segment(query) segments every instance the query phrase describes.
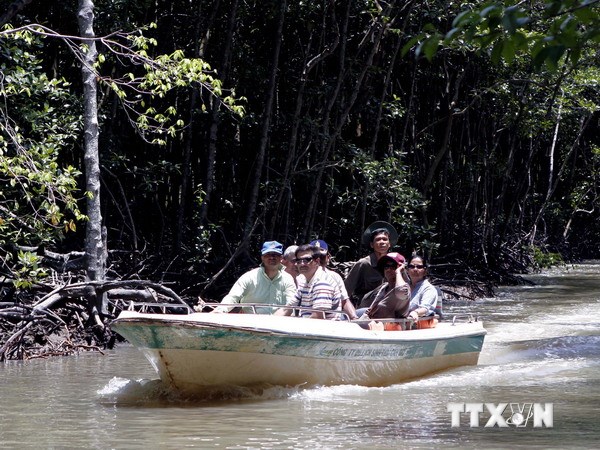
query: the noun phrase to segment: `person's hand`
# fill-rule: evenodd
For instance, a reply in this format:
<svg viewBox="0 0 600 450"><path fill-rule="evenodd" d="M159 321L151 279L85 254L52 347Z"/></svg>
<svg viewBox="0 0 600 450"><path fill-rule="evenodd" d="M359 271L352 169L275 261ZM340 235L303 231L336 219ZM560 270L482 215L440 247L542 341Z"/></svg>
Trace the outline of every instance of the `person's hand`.
<svg viewBox="0 0 600 450"><path fill-rule="evenodd" d="M416 310L414 310L410 312L408 317L413 320L418 320L419 316Z"/></svg>

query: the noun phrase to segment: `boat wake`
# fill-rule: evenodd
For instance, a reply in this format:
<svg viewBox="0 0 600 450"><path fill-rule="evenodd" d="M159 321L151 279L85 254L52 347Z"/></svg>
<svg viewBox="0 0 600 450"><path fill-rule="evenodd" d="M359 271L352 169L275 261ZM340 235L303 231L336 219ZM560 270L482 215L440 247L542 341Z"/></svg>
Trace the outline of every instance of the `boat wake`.
<svg viewBox="0 0 600 450"><path fill-rule="evenodd" d="M157 407L208 404L237 401L259 401L290 398L298 394L306 388L301 386L293 387L287 387L266 385L262 386L229 386L207 387L192 393L179 391L171 387L159 379L150 380L146 379L134 380L117 377L113 377L107 385L97 392L99 403L110 406Z"/></svg>
<svg viewBox="0 0 600 450"><path fill-rule="evenodd" d="M581 355L558 356L554 354L543 359L524 359L514 360L500 359L495 362L460 370L454 369L429 377L402 384L400 388L408 390L434 388L461 388L467 386L472 390L485 389L489 386L513 388L517 385L521 389L528 387L543 386L548 386L550 380L554 383L567 383L583 373L595 373L594 378L598 378L598 359L582 357Z"/></svg>

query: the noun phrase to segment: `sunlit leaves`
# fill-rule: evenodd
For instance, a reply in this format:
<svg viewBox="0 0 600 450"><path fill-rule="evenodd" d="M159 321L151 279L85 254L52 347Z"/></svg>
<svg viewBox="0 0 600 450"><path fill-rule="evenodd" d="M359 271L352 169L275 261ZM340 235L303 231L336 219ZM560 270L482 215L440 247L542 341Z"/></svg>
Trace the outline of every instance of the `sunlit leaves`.
<svg viewBox="0 0 600 450"><path fill-rule="evenodd" d="M143 28L134 33L122 35L127 44L116 41L116 37L102 42L115 54L120 55L120 59L125 54L135 72L126 73L119 79L112 78L106 81L121 101L127 114L144 139L152 143L162 145L166 144L166 136L176 137L185 125L174 106L164 101L171 92L177 89L191 88L209 91L214 98L239 117L244 114L244 107L237 104L239 100L232 94L224 96L222 84L208 63L198 58L187 58L182 50L178 49L171 53L151 57L151 51L157 44L156 39L145 37ZM202 111L206 111L206 107L203 103L200 107Z"/></svg>
<svg viewBox="0 0 600 450"><path fill-rule="evenodd" d="M232 92L225 92L221 82L208 63L198 58L187 58L183 50L177 49L170 54L152 56L152 52L159 42L154 38L145 36L144 31L156 27L154 23L129 33L121 32L114 33L107 37L96 38L96 46L102 50L93 66L98 82L107 86L119 99L131 124L135 126L147 142L165 144L164 135L175 137L182 130L181 121L167 96L177 89L195 89L208 92L208 98L223 106L233 114L241 116L246 112ZM22 39L30 39L38 33L43 36L52 36L64 40L81 61L88 48L86 43L76 45L73 38L61 35L47 28L36 25L22 27L18 30L0 32L0 36L12 36ZM110 60L117 63L113 67L124 67L127 71L121 75L111 72L111 76L103 76L100 70ZM202 103L199 108L203 112L207 111L206 104ZM145 107L153 103L153 111Z"/></svg>
<svg viewBox="0 0 600 450"><path fill-rule="evenodd" d="M41 258L37 255L31 252L19 251L17 258L16 270L14 274L15 278L14 283L15 287L23 289L29 288L34 284L47 276L47 272L41 265Z"/></svg>
<svg viewBox="0 0 600 450"><path fill-rule="evenodd" d="M50 242L75 229L75 221L84 219L77 205L78 186L77 181L81 173L73 167L59 163L61 153L72 148L81 128L78 99L69 94L70 85L64 79L50 78L41 70L42 62L35 54L42 41L28 30L4 36L0 41L0 52L10 57L3 60L1 67L3 77L2 92L3 100L0 113L3 119L0 123L0 175L3 187L0 191L0 206L4 220L1 240L30 245Z"/></svg>
<svg viewBox="0 0 600 450"><path fill-rule="evenodd" d="M575 64L579 61L582 51L591 44L599 42L600 36L600 19L598 2L574 0L553 0L544 2L542 9L538 3L510 2L490 2L479 7L466 10L457 15L452 24L452 28L445 34L444 45L463 45L467 43L480 50L489 52L492 61L497 64L502 60L511 63L518 54L529 54L534 67L539 69L544 65L551 70L556 70L563 61Z"/></svg>

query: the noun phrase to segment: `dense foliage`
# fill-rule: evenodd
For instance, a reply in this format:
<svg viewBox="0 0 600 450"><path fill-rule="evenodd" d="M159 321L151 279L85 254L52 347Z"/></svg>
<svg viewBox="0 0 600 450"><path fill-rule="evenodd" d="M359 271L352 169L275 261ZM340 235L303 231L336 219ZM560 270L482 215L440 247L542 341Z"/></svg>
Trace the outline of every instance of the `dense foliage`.
<svg viewBox="0 0 600 450"><path fill-rule="evenodd" d="M160 147L139 132L139 120L132 120L117 87L103 86L99 97L103 216L112 257L112 273L177 283L183 293L199 294L207 280L231 259L226 278L204 294L218 299L231 278L255 263L259 241L275 238L287 245L319 237L331 243L338 261L352 261L367 252L359 244L363 228L376 219L392 221L400 232L399 252L421 249L431 254L438 274L453 273L473 266L489 276L502 270L521 271L533 263L534 251L561 253L565 259L600 255L598 111L599 83L597 35L582 33L597 16L596 1L573 10L575 19L563 25L582 45L552 52L529 36L544 36L556 31L558 12L526 21L528 11L515 13L510 1L485 10L480 2L428 1L276 1L200 0L192 1L98 0L96 5L96 34L133 33L154 22L143 34L157 44L143 48L150 56L172 55L208 61L225 94L235 93L245 112L242 116L215 100L213 94L193 83L152 97L131 97L147 111L167 111L176 125ZM5 251L2 275L16 280L15 247L45 244L63 252L81 249L84 225L77 200L83 197L80 154L82 142L78 101L82 91L78 65L62 40L52 37L21 43L0 34L0 122L0 243ZM74 2L31 2L9 20L13 28L37 22L64 35L77 35L76 6ZM140 70L97 44L102 60L98 72L111 79ZM19 136L20 148L8 136L9 132Z"/></svg>

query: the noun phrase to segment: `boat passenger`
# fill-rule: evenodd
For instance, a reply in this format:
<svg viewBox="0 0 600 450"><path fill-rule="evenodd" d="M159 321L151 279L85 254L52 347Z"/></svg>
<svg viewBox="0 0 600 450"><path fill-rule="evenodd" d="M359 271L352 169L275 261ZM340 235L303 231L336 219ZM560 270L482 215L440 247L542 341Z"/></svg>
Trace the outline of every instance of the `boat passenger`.
<svg viewBox="0 0 600 450"><path fill-rule="evenodd" d="M436 314L441 317L441 293L427 278L427 264L424 256L417 254L413 254L407 267L410 280L411 290L410 310L409 317L416 320L420 317L434 316ZM435 326L434 320L419 322L420 327Z"/></svg>
<svg viewBox="0 0 600 450"><path fill-rule="evenodd" d="M409 312L410 300L410 290L405 269L405 260L404 256L396 252L391 252L382 257L378 262L378 269L384 273L385 281L380 288L378 288L373 302L369 308L361 308L357 312L361 320L372 319L395 318L406 318Z"/></svg>
<svg viewBox="0 0 600 450"><path fill-rule="evenodd" d="M296 278L299 273L296 265L294 261L295 259L295 252L299 246L296 245L290 245L284 251L282 259L282 263L285 268L284 270L292 276L296 283Z"/></svg>
<svg viewBox="0 0 600 450"><path fill-rule="evenodd" d="M300 273L297 277L298 287L295 298L286 304L291 308L281 308L276 311L275 315L291 315L294 307L300 306L320 311L310 311L300 310L300 316L305 317L323 319L338 319L341 311L341 293L331 275L322 268L319 261L321 253L319 248L308 244L299 246L296 252L296 263Z"/></svg>
<svg viewBox="0 0 600 450"><path fill-rule="evenodd" d="M384 221L376 221L367 227L363 234L362 240L362 244L372 248L372 253L356 262L350 270L345 279L345 286L348 294L355 307L369 307L373 300L375 294L374 290L380 286L383 281L383 275L377 268L377 264L380 258L388 253L392 246L396 245L398 238L398 234L394 227L390 224Z"/></svg>
<svg viewBox="0 0 600 450"><path fill-rule="evenodd" d="M322 240L314 240L309 244L320 249L320 256L319 261L322 268L331 275L340 291L342 299L342 309L350 320L358 319L355 307L349 298L343 279L340 274L328 267L331 260L331 255L328 244Z"/></svg>
<svg viewBox="0 0 600 450"><path fill-rule="evenodd" d="M265 241L261 249L261 265L243 274L234 284L229 292L221 301L221 306L215 308L212 312L230 312L235 306L228 306L246 303L258 303L280 305L284 305L293 300L296 292L296 287L293 277L288 273L284 271L281 262L283 250L282 244L276 241ZM268 307L256 307L256 312L262 314L271 314L277 309ZM242 308L242 312L253 313L252 308Z"/></svg>

